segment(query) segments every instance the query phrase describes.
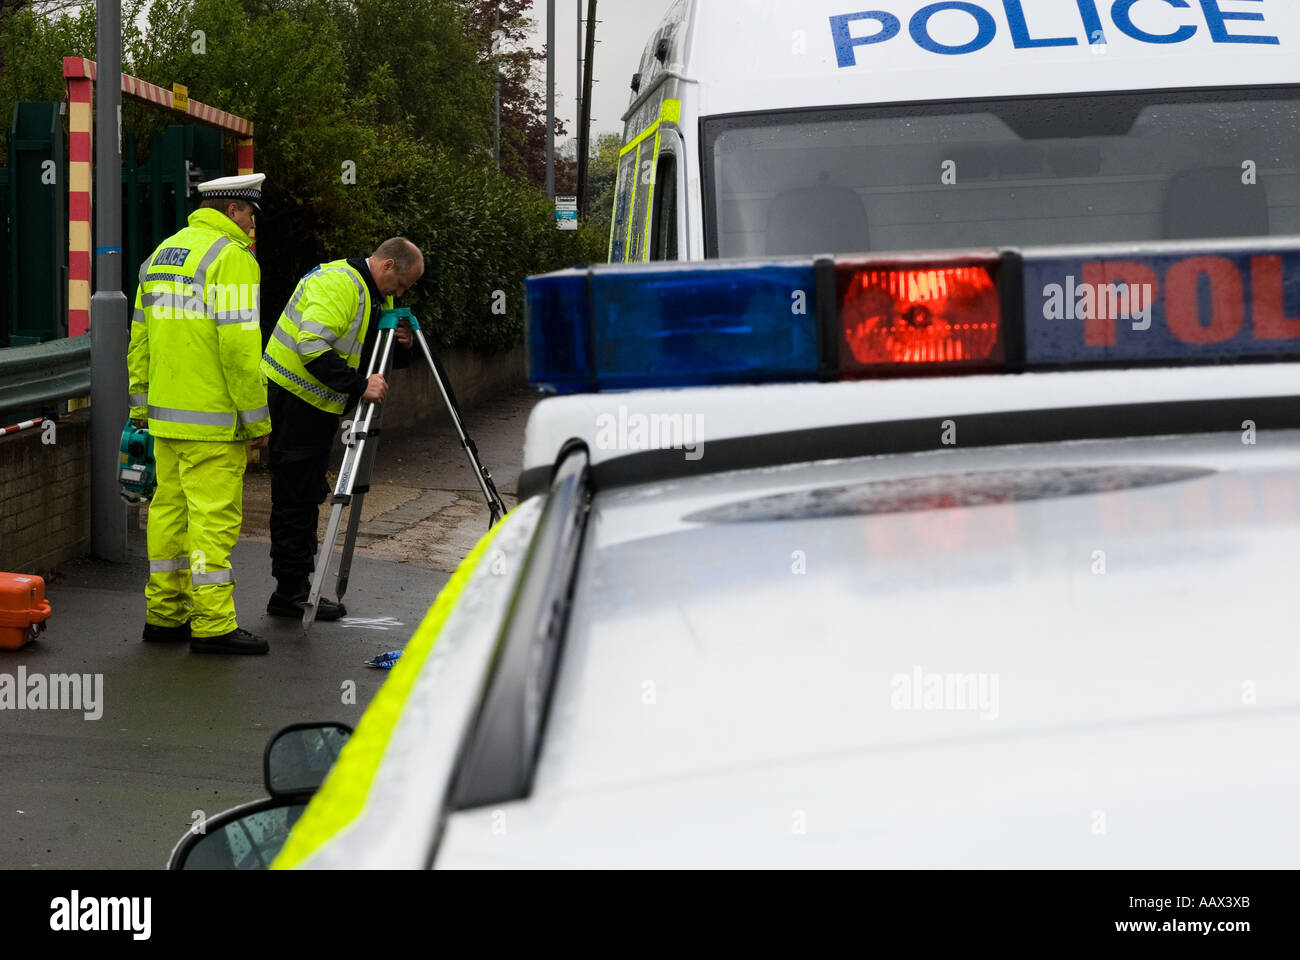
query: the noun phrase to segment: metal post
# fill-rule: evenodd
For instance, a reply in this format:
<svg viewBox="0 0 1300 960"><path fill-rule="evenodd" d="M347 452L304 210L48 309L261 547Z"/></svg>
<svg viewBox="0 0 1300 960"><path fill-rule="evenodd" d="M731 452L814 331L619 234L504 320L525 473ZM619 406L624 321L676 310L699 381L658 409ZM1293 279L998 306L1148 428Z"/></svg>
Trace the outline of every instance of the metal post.
<svg viewBox="0 0 1300 960"><path fill-rule="evenodd" d="M547 77L546 82L547 104L546 153L546 191L548 199L553 201L555 197L555 148L554 139L555 117L555 69L556 65L555 50L556 27L555 0L547 0Z"/></svg>
<svg viewBox="0 0 1300 960"><path fill-rule="evenodd" d="M492 37L492 58L494 81L494 156L497 170L500 171L501 162L501 75L499 58L500 54L501 38L499 3L494 6L494 29Z"/></svg>
<svg viewBox="0 0 1300 960"><path fill-rule="evenodd" d="M95 167L97 174L95 205L96 228L95 263L96 290L91 299L91 363L92 433L91 488L92 552L103 559L115 562L126 561L127 531L125 503L119 497L117 465L119 460L121 435L129 412L125 358L128 346L127 302L121 287L122 267L121 232L121 0L101 0L97 5L97 39L98 97L96 106Z"/></svg>
<svg viewBox="0 0 1300 960"><path fill-rule="evenodd" d="M494 90L494 157L496 169L500 172L501 164L501 101L499 75Z"/></svg>
<svg viewBox="0 0 1300 960"><path fill-rule="evenodd" d="M497 87L493 92L493 106L490 111L493 115L493 146L491 146L491 152L497 164L497 169L500 170L500 79L498 74Z"/></svg>
<svg viewBox="0 0 1300 960"><path fill-rule="evenodd" d="M579 216L585 219L587 215L587 183L589 168L591 110L596 22L597 0L588 0L588 17L585 58L585 73L583 107L579 122L579 151L577 159L577 189Z"/></svg>
<svg viewBox="0 0 1300 960"><path fill-rule="evenodd" d="M583 63L582 38L583 16L583 0L575 0L576 18L577 23L575 56L576 62L575 110L574 118L575 127L580 129L583 98ZM575 143L578 133L575 129ZM575 169L575 189L576 187L576 167ZM575 153L575 165L578 160Z"/></svg>

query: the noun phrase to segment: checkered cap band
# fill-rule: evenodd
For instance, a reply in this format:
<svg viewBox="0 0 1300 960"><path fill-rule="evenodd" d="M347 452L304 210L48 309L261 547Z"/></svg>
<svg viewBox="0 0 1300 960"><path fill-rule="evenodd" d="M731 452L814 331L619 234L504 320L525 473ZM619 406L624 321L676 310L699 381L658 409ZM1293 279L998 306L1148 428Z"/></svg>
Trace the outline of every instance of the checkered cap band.
<svg viewBox="0 0 1300 960"><path fill-rule="evenodd" d="M240 189L219 189L202 193L203 199L232 199L243 200L256 203L261 201L261 190L246 188Z"/></svg>

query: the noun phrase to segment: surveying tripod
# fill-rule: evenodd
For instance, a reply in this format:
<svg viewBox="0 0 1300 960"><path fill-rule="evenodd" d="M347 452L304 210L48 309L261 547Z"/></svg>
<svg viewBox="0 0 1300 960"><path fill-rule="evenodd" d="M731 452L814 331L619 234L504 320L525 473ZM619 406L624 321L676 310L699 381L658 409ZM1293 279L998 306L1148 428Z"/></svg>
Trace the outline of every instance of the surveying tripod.
<svg viewBox="0 0 1300 960"><path fill-rule="evenodd" d="M362 401L344 438L345 452L331 502L332 508L327 530L318 556L303 620L304 630L310 629L315 619L320 597L341 524L343 509L348 508L348 523L337 575L337 594L340 602L347 589L351 564L365 496L369 489L382 421L383 404L372 401ZM428 364L490 510L489 528L504 517L506 510L489 470L479 460L477 447L467 433L453 392L428 345L418 322L409 309L383 310L377 339L368 368L367 377L378 373L388 379L399 322L407 320Z"/></svg>

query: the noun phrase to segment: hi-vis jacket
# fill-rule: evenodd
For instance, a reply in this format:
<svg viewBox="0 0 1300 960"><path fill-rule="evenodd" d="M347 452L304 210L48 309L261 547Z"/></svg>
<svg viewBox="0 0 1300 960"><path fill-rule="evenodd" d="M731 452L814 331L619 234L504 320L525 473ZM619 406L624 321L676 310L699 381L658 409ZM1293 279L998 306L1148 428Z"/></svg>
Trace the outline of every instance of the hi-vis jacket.
<svg viewBox="0 0 1300 960"><path fill-rule="evenodd" d="M128 354L131 418L148 418L150 433L161 438L212 441L233 441L268 435L271 429L265 378L260 370L260 267L249 249L252 241L234 222L215 209L200 209L189 215L188 226L166 240L141 266Z"/></svg>
<svg viewBox="0 0 1300 960"><path fill-rule="evenodd" d="M307 364L329 350L336 351L354 371L358 368L374 304L366 283L361 274L344 260L337 260L319 266L301 280L280 317L262 359L262 368L266 376L301 399L326 412L341 414L347 405L349 397L325 385L307 370ZM386 297L381 305L383 309L392 309L392 297Z"/></svg>

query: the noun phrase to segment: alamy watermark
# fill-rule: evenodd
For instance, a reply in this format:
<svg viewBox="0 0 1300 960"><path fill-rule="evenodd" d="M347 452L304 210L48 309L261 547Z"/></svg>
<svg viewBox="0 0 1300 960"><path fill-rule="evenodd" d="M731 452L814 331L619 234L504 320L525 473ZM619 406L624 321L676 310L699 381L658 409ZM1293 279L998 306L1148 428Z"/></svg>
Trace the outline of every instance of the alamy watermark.
<svg viewBox="0 0 1300 960"><path fill-rule="evenodd" d="M1151 285L1138 283L1113 283L1099 284L1080 282L1070 274L1064 284L1052 283L1044 286L1042 293L1044 300L1043 315L1046 320L1084 320L1101 318L1132 321L1132 330L1146 331L1151 325L1151 314L1155 293Z"/></svg>
<svg viewBox="0 0 1300 960"><path fill-rule="evenodd" d="M996 720L999 714L999 674L926 673L919 664L909 673L894 674L891 680L891 707L896 710L979 710L981 720Z"/></svg>
<svg viewBox="0 0 1300 960"><path fill-rule="evenodd" d="M260 329L260 291L257 284L237 283L225 284L209 283L200 294L191 283L185 292L141 292L141 307L158 320L172 320L195 314L206 314L222 325L237 323L252 329Z"/></svg>
<svg viewBox="0 0 1300 960"><path fill-rule="evenodd" d="M702 414L664 413L631 413L625 405L620 405L617 414L609 413L600 414L596 421L597 432L595 440L596 447L601 450L637 451L642 450L683 450L686 461L699 461L704 453L704 419Z"/></svg>
<svg viewBox="0 0 1300 960"><path fill-rule="evenodd" d="M28 673L25 666L19 666L16 674L0 672L0 710L63 710L82 711L85 720L99 720L103 713L103 674L58 674Z"/></svg>
<svg viewBox="0 0 1300 960"><path fill-rule="evenodd" d="M73 889L68 897L56 897L50 901L50 930L58 932L129 932L134 940L149 940L151 935L151 918L152 898L147 896L117 897L82 896L79 890Z"/></svg>

